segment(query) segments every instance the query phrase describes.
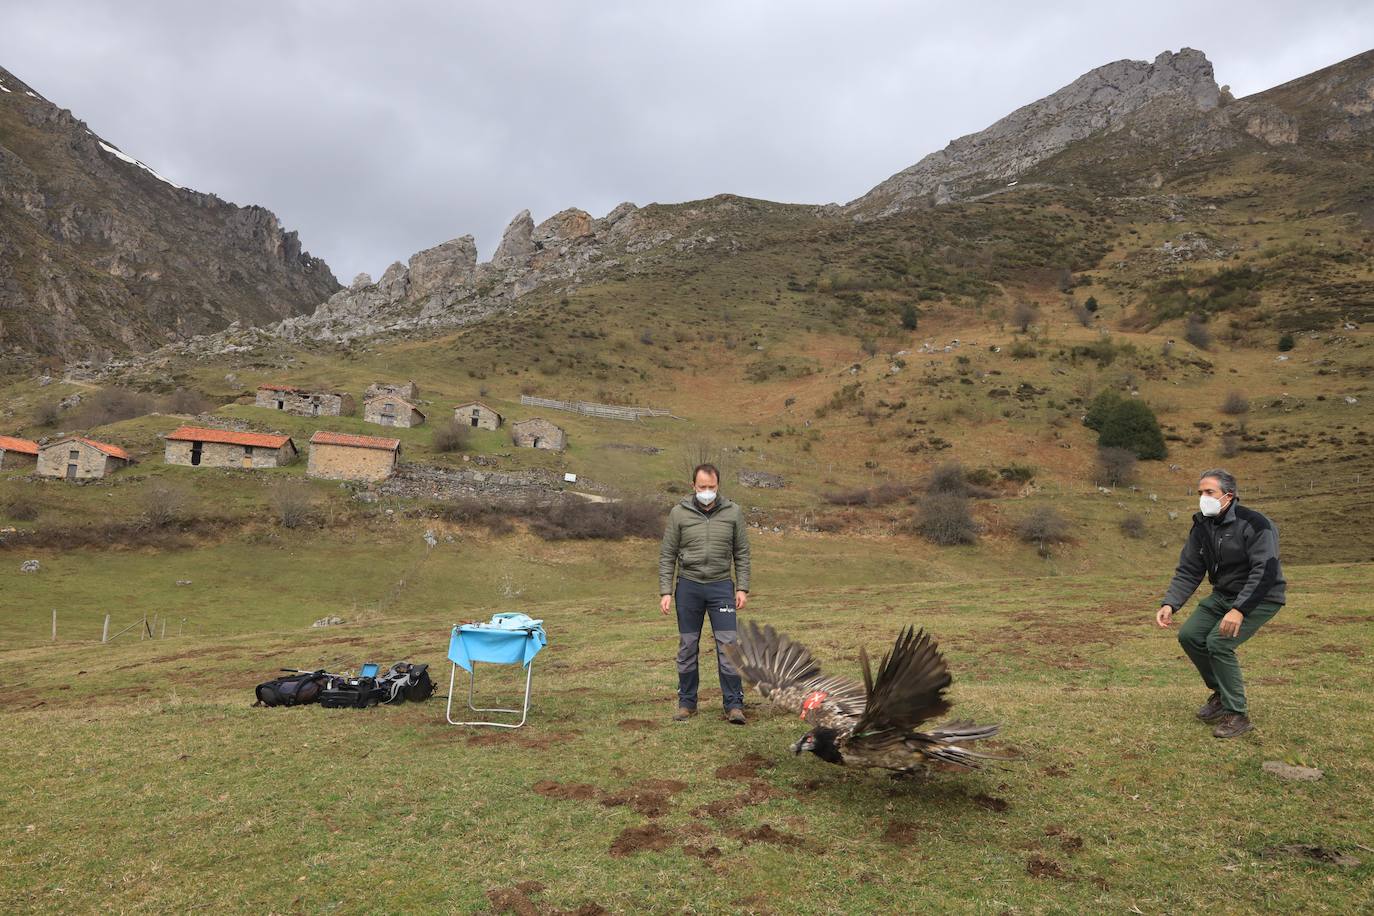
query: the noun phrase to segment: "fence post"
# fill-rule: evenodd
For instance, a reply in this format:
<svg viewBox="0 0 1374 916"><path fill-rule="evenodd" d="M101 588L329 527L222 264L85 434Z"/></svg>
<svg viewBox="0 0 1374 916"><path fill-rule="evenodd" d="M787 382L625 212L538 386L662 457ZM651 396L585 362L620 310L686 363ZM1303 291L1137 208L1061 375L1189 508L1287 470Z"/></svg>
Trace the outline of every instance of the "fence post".
<svg viewBox="0 0 1374 916"><path fill-rule="evenodd" d="M161 634L160 638L166 638L166 619L164 615L161 624Z"/></svg>
<svg viewBox="0 0 1374 916"><path fill-rule="evenodd" d="M108 632L110 620L110 615L107 613L104 618L104 622L102 630L102 637L101 642L105 644L108 640Z"/></svg>
<svg viewBox="0 0 1374 916"><path fill-rule="evenodd" d="M52 641L57 641L57 613L56 609L52 609Z"/></svg>

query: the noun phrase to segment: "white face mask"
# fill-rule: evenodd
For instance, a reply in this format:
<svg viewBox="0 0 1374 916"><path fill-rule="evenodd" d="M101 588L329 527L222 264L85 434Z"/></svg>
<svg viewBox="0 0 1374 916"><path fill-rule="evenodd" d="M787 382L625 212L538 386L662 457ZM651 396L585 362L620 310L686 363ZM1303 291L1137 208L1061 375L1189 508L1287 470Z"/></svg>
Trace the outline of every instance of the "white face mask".
<svg viewBox="0 0 1374 916"><path fill-rule="evenodd" d="M1215 497L1207 496L1202 496L1199 500L1199 504L1200 510L1204 516L1210 517L1214 517L1220 514L1222 506L1221 501Z"/></svg>
<svg viewBox="0 0 1374 916"><path fill-rule="evenodd" d="M696 497L699 502L704 505L708 505L715 501L717 495L714 490L705 490L696 492Z"/></svg>

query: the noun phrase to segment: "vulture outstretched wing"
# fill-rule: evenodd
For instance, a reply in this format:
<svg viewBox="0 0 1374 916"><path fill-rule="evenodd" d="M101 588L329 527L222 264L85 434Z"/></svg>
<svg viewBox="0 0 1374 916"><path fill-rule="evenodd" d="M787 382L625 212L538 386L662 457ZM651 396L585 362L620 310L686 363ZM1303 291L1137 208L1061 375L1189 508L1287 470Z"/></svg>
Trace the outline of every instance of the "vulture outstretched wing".
<svg viewBox="0 0 1374 916"><path fill-rule="evenodd" d="M752 620L740 628L737 645L726 645L725 649L745 680L756 686L771 703L795 714L813 713L813 718L823 720L836 717L853 721L864 712L865 690L852 680L836 676L824 675L806 647L777 632L771 625L761 628Z"/></svg>
<svg viewBox="0 0 1374 916"><path fill-rule="evenodd" d="M923 722L947 712L951 705L943 696L952 679L934 640L926 632L909 627L899 635L891 652L882 657L876 680L872 674L867 652L860 650L867 696L864 713L854 729L851 742L870 740L879 742L896 734L908 734Z"/></svg>

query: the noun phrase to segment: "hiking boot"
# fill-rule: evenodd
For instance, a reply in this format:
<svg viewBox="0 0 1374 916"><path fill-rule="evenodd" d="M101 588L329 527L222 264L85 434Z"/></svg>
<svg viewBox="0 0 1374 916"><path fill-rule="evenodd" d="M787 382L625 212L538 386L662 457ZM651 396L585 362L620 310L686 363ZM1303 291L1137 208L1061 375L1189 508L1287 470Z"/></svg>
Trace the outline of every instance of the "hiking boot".
<svg viewBox="0 0 1374 916"><path fill-rule="evenodd" d="M742 709L738 708L733 708L726 711L726 719L730 724L739 725L746 725L746 719Z"/></svg>
<svg viewBox="0 0 1374 916"><path fill-rule="evenodd" d="M1226 713L1220 720L1212 732L1213 736L1217 738L1231 738L1240 736L1252 730L1253 726L1247 715L1238 713Z"/></svg>
<svg viewBox="0 0 1374 916"><path fill-rule="evenodd" d="M673 721L681 722L687 720L696 714L696 709L691 707L682 706L680 705L673 716Z"/></svg>
<svg viewBox="0 0 1374 916"><path fill-rule="evenodd" d="M1219 692L1214 691L1204 705L1197 710L1196 714L1197 718L1205 722L1213 722L1220 718L1225 712L1220 696Z"/></svg>

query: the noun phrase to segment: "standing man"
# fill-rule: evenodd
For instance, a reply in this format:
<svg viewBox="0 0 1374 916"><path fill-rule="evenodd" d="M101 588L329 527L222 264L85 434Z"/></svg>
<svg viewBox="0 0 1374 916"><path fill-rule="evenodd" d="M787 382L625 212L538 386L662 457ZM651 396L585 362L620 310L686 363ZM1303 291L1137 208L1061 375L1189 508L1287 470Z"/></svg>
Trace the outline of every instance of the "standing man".
<svg viewBox="0 0 1374 916"><path fill-rule="evenodd" d="M1212 694L1196 714L1199 719L1214 724L1213 736L1232 739L1252 729L1236 650L1284 605L1286 582L1279 563L1277 529L1265 515L1239 504L1236 478L1222 468L1203 472L1197 486L1200 506L1174 576L1155 618L1159 627L1169 628L1174 613L1188 600L1206 574L1214 590L1202 600L1180 630L1177 638Z"/></svg>
<svg viewBox="0 0 1374 916"><path fill-rule="evenodd" d="M679 642L677 657L679 688L675 721L685 721L696 713L699 673L698 668L699 646L705 616L709 616L716 647L717 664L726 718L731 724L744 725L742 680L722 648L736 641L736 610L743 609L748 599L750 572L750 551L744 517L739 506L719 495L719 472L713 464L700 464L693 471L694 493L670 509L660 552L660 611L666 616L676 595ZM736 580L730 579L732 561Z"/></svg>

